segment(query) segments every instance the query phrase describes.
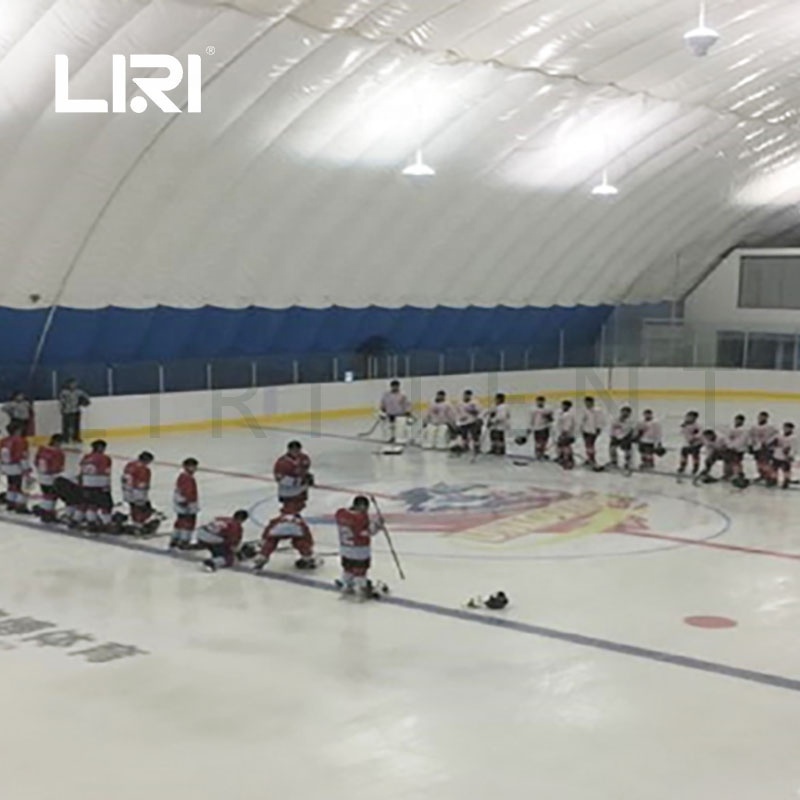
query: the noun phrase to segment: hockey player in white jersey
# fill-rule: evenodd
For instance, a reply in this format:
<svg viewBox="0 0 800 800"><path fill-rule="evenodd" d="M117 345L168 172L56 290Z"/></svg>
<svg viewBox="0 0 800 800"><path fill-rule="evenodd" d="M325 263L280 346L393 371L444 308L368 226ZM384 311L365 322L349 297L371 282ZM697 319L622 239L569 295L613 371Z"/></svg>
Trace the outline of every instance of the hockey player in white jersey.
<svg viewBox="0 0 800 800"><path fill-rule="evenodd" d="M458 403L455 410L458 435L453 451L459 453L471 449L474 455L480 454L481 437L483 424L483 409L471 390L465 390L462 397L462 401Z"/></svg>
<svg viewBox="0 0 800 800"><path fill-rule="evenodd" d="M402 391L400 381L395 379L391 381L389 390L383 394L380 403L379 412L384 431L384 436L388 446L382 452L389 454L402 453L404 445L407 443L409 426L413 423L412 404Z"/></svg>
<svg viewBox="0 0 800 800"><path fill-rule="evenodd" d="M510 410L506 402L506 395L502 393L496 393L492 407L486 412L486 422L490 440L490 454L504 456L506 452L506 438L511 426L511 417Z"/></svg>
<svg viewBox="0 0 800 800"><path fill-rule="evenodd" d="M566 471L574 468L575 464L573 448L578 428L577 418L571 400L562 400L561 409L556 419L555 426L555 432L558 451L558 462Z"/></svg>
<svg viewBox="0 0 800 800"><path fill-rule="evenodd" d="M729 480L738 488L745 488L748 484L744 474L744 456L748 449L750 437L750 432L745 426L746 420L744 414L739 414L734 417L733 425L724 432L725 456L724 479Z"/></svg>
<svg viewBox="0 0 800 800"><path fill-rule="evenodd" d="M758 414L757 423L750 428L750 436L749 447L755 458L758 474L758 481L768 483L772 480L772 458L775 442L779 434L778 430L770 421L769 412L763 411Z"/></svg>
<svg viewBox="0 0 800 800"><path fill-rule="evenodd" d="M655 457L664 455L665 451L662 442L663 435L661 423L655 416L652 410L646 409L643 413L642 419L637 426L637 438L641 460L640 469L644 471L653 470L655 466Z"/></svg>
<svg viewBox="0 0 800 800"><path fill-rule="evenodd" d="M436 394L435 398L427 410L423 418L422 442L425 449L447 450L451 437L457 435L455 411L444 390L439 390Z"/></svg>
<svg viewBox="0 0 800 800"><path fill-rule="evenodd" d="M705 458L703 469L694 479L694 483L702 482L707 483L715 482L717 480L712 474L713 468L717 462L724 462L726 457L727 449L727 444L724 437L720 436L712 429L707 429L702 432L703 440L703 446Z"/></svg>
<svg viewBox="0 0 800 800"><path fill-rule="evenodd" d="M690 458L692 462L692 475L696 476L700 469L703 444L702 427L699 423L699 415L697 411L687 411L679 429L684 443L680 451L680 460L678 470L679 481L686 471Z"/></svg>
<svg viewBox="0 0 800 800"><path fill-rule="evenodd" d="M591 468L598 469L596 458L596 442L605 425L605 413L595 405L595 397L587 396L584 400L584 406L578 417L578 427L583 439L585 451L586 465Z"/></svg>
<svg viewBox="0 0 800 800"><path fill-rule="evenodd" d="M546 460L549 441L555 417L553 410L547 406L546 399L544 396L538 396L535 401L535 404L531 411L530 426L529 432L533 434L534 440L535 456L537 460Z"/></svg>
<svg viewBox="0 0 800 800"><path fill-rule="evenodd" d="M610 467L619 468L618 452L622 451L624 459L624 469L626 473L630 473L632 469L633 443L635 436L636 426L630 406L624 405L620 409L616 418L612 421L610 429Z"/></svg>
<svg viewBox="0 0 800 800"><path fill-rule="evenodd" d="M798 451L798 446L794 423L785 421L782 431L774 442L772 467L773 473L767 485L774 486L780 484L781 488L789 489L792 481L792 465Z"/></svg>

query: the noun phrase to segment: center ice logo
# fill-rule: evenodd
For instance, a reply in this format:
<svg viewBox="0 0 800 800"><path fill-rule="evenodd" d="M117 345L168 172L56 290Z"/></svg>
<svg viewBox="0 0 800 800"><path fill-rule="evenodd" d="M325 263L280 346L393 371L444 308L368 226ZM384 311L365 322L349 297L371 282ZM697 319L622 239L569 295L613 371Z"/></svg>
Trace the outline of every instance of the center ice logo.
<svg viewBox="0 0 800 800"><path fill-rule="evenodd" d="M435 530L445 535L490 544L502 544L536 534L562 534L646 532L651 530L648 521L648 504L633 497L588 491L576 494L562 490L527 487L517 490L501 489L482 484L450 485L442 483L429 487L416 487L400 493L398 497L408 511L395 521L403 527L419 530Z"/></svg>
<svg viewBox="0 0 800 800"><path fill-rule="evenodd" d="M170 55L158 54L135 54L128 57L124 55L113 55L111 80L112 96L111 113L126 113L129 107L135 113L143 113L148 107L148 99L165 113L181 113L181 109L166 95L181 85L184 79L184 67L180 60ZM69 57L62 54L55 56L55 113L109 113L109 102L102 99L74 99L70 97ZM187 113L200 113L202 108L201 92L202 86L202 60L200 55L188 55L185 75L188 91ZM131 81L138 87L142 94L131 99L128 104L129 68L133 70L150 69L166 69L167 75L160 77L130 77Z"/></svg>

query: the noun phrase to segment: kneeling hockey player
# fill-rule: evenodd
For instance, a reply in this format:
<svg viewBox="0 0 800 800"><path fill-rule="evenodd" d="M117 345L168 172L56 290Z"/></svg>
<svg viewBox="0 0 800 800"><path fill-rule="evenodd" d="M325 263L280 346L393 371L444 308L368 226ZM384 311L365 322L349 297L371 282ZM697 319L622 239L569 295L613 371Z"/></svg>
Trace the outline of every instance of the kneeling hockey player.
<svg viewBox="0 0 800 800"><path fill-rule="evenodd" d="M335 515L339 539L342 576L336 583L339 589L348 594L353 594L365 599L375 599L386 593L385 584L375 584L367 578L371 563L371 539L380 532L381 527L379 523L370 519L369 512L370 500L364 496L356 496L348 509L340 508Z"/></svg>
<svg viewBox="0 0 800 800"><path fill-rule="evenodd" d="M701 482L706 483L714 482L718 479L711 475L714 466L718 462L725 462L727 450L727 444L724 438L719 436L713 429L708 429L703 432L703 438L705 454L705 461L703 469L695 479L695 483Z"/></svg>
<svg viewBox="0 0 800 800"><path fill-rule="evenodd" d="M200 527L197 531L197 544L195 549L208 549L212 556L203 562L204 567L209 571L214 572L223 567L231 567L235 563L237 550L243 538L243 525L250 515L244 510L237 510L232 517L219 517L209 523Z"/></svg>
<svg viewBox="0 0 800 800"><path fill-rule="evenodd" d="M91 451L81 459L79 470L85 508L85 516L87 528L90 532L100 533L109 530L112 520L113 502L111 492L111 482L112 462L110 457L106 454L107 444L104 440L97 440L91 443Z"/></svg>
<svg viewBox="0 0 800 800"><path fill-rule="evenodd" d="M49 439L49 444L40 446L35 455L35 465L39 484L41 489L42 497L34 510L43 522L56 522L56 507L58 496L55 486L56 480L62 475L65 465L65 454L63 450L63 437L59 434L55 434Z"/></svg>
<svg viewBox="0 0 800 800"><path fill-rule="evenodd" d="M145 451L140 454L136 460L130 462L125 466L122 476L122 494L124 502L129 504L131 532L136 533L141 532L151 516L152 508L149 499L152 475L150 466L154 460L152 453Z"/></svg>
<svg viewBox="0 0 800 800"><path fill-rule="evenodd" d="M262 534L260 555L255 558L253 565L253 570L261 570L266 565L281 542L288 541L300 556L294 564L299 569L314 569L319 566L320 562L314 555L314 542L311 530L303 518L298 514L284 509L280 515L269 521Z"/></svg>
<svg viewBox="0 0 800 800"><path fill-rule="evenodd" d="M25 480L30 474L28 442L24 435L24 423L14 420L7 427L7 436L0 441L0 470L6 478L7 488L5 499L8 510L18 513L29 513L24 486Z"/></svg>

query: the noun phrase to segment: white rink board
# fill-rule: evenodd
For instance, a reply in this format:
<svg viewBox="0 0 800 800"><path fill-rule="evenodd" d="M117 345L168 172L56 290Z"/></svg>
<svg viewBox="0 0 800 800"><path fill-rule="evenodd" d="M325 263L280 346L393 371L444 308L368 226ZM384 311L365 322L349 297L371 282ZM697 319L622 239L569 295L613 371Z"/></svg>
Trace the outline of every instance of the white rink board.
<svg viewBox="0 0 800 800"><path fill-rule="evenodd" d="M428 402L440 387L457 397L467 387L487 397L499 390L516 395L532 395L538 392L575 397L608 389L617 392L639 394L644 402L665 392L706 393L706 402L718 392L717 402L736 402L735 393L746 395L755 392L796 397L767 397L773 403L800 402L800 373L791 372L661 368L611 368L605 369L557 370L408 378L403 380L404 389L415 402ZM307 415L309 419L322 418L331 413L374 409L388 381L380 380L349 383L271 387L250 389L96 398L85 414L84 426L112 434L126 428L163 428L215 420L228 423L252 417L261 419L277 415ZM60 428L57 405L53 402L37 403L38 430L45 433Z"/></svg>

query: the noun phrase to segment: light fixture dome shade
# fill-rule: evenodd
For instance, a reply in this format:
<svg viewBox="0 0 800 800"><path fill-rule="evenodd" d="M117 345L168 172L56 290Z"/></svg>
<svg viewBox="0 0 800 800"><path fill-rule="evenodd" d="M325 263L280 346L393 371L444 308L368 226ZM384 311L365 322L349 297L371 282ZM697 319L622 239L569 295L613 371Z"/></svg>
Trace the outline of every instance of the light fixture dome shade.
<svg viewBox="0 0 800 800"><path fill-rule="evenodd" d="M406 176L415 177L432 177L436 175L435 169L424 163L419 164L417 163L412 163L403 169L402 174Z"/></svg>
<svg viewBox="0 0 800 800"><path fill-rule="evenodd" d="M592 196L607 197L611 197L619 195L619 190L614 186L605 181L595 186L591 191Z"/></svg>
<svg viewBox="0 0 800 800"><path fill-rule="evenodd" d="M426 163L423 158L421 150L418 150L414 161L403 169L401 173L405 176L414 177L432 177L436 175L435 169Z"/></svg>
<svg viewBox="0 0 800 800"><path fill-rule="evenodd" d="M619 190L613 184L609 183L607 170L603 169L602 178L601 182L592 188L591 192L592 196L609 198L617 196L619 194Z"/></svg>
<svg viewBox="0 0 800 800"><path fill-rule="evenodd" d="M684 34L684 41L691 52L698 57L703 57L707 55L710 50L720 38L719 33L704 24L702 24Z"/></svg>

